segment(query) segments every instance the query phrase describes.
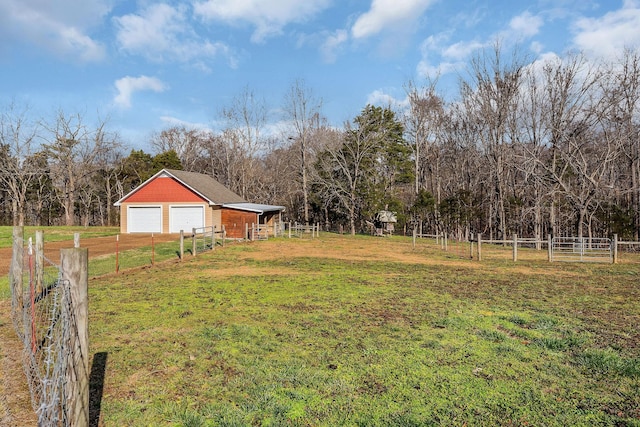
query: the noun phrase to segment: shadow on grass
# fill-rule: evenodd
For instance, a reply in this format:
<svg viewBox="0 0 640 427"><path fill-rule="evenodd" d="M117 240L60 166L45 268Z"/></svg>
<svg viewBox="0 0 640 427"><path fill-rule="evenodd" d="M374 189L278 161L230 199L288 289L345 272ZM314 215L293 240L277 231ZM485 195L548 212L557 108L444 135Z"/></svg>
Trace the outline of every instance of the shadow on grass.
<svg viewBox="0 0 640 427"><path fill-rule="evenodd" d="M108 352L99 352L94 355L89 380L89 426L98 426L100 418L102 397L103 395L104 383Z"/></svg>

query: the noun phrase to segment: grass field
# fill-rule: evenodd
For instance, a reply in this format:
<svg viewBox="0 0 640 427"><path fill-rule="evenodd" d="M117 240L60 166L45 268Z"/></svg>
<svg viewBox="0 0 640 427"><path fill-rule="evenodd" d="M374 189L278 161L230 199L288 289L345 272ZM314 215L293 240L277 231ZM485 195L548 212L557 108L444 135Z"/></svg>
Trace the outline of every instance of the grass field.
<svg viewBox="0 0 640 427"><path fill-rule="evenodd" d="M90 280L90 341L93 360L105 366L103 378L94 374L93 390L103 389L99 415L104 426L144 425L213 426L273 425L328 426L421 426L425 425L534 426L640 426L640 264L549 264L545 252L523 251L517 264L509 261L509 249L483 249L483 263L463 258L464 248L443 252L435 245L420 241L414 250L410 238L374 238L324 234L318 239L281 239L233 245L178 262Z"/></svg>
<svg viewBox="0 0 640 427"><path fill-rule="evenodd" d="M80 233L81 239L93 237L114 236L120 232L120 227L84 227L79 226L75 227L45 227L46 231L46 241L49 242L73 240L74 233ZM0 248L11 248L13 227L9 226L0 226ZM35 235L36 230L43 230L42 226L24 226L24 233L25 239Z"/></svg>
<svg viewBox="0 0 640 427"><path fill-rule="evenodd" d="M92 352L106 361L101 417L105 425L183 425L187 426L294 425L407 425L640 425L640 306L639 265L548 264L541 253L533 253L529 260L515 264L505 260L473 262L421 243L413 250L409 238L382 239L325 235L317 240L280 239L233 246L185 262L92 281L90 292Z"/></svg>

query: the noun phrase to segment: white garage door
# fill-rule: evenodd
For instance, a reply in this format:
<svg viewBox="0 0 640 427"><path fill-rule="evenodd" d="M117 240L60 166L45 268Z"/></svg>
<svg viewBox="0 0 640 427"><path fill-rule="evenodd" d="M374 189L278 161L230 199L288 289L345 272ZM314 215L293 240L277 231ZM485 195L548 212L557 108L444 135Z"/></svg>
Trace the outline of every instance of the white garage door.
<svg viewBox="0 0 640 427"><path fill-rule="evenodd" d="M172 206L170 209L170 233L179 233L181 229L188 233L194 228L204 227L204 206Z"/></svg>
<svg viewBox="0 0 640 427"><path fill-rule="evenodd" d="M162 233L162 220L161 207L157 207L147 206L143 207L139 206L134 207L130 206L127 213L127 231L130 233Z"/></svg>

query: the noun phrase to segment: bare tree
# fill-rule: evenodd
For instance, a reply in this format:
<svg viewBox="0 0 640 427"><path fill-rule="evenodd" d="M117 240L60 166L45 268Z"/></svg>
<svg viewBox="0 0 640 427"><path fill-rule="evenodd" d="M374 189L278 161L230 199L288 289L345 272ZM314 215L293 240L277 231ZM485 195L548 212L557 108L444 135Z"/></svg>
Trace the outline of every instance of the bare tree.
<svg viewBox="0 0 640 427"><path fill-rule="evenodd" d="M591 187L596 177L589 171L596 166L591 160L587 151L596 156L592 139L596 137L594 109L598 105L595 96L595 85L602 74L581 55L572 55L564 60L560 59L546 63L543 70L546 95L546 108L543 116L548 135L549 152L546 158L541 159L541 165L551 180L553 200L551 204L550 218L554 236L558 234L556 222L557 209L556 195L560 194L566 197L578 214L576 221L576 232L582 236L584 222L589 208L589 204L595 195ZM611 159L612 152L604 153L603 161Z"/></svg>
<svg viewBox="0 0 640 427"><path fill-rule="evenodd" d="M195 171L200 157L200 151L204 141L208 136L206 131L195 129L190 129L183 126L175 126L163 130L158 134L153 135L151 139L151 145L157 153L164 153L172 150L176 152L184 169L188 171Z"/></svg>
<svg viewBox="0 0 640 427"><path fill-rule="evenodd" d="M37 129L37 125L28 120L28 109L18 107L15 103L11 103L0 115L0 182L5 189L11 201L13 225L25 225L25 210L28 192L32 184L42 172L36 168L29 167L29 160L33 154Z"/></svg>
<svg viewBox="0 0 640 427"><path fill-rule="evenodd" d="M409 106L404 116L405 135L413 152L414 170L414 197L417 198L421 191L428 191L435 199L433 212L436 229L436 233L439 233L441 224L439 210L442 199L442 181L441 158L442 150L439 145L443 142L443 127L445 123L445 108L443 99L436 92L437 81L429 79L424 87L417 87L411 80L405 87Z"/></svg>
<svg viewBox="0 0 640 427"><path fill-rule="evenodd" d="M75 224L76 217L75 209L80 189L84 186L89 186L93 174L96 170L96 161L103 152L116 148L118 144L106 130L106 122L102 121L93 129L87 126L81 114L66 115L61 109L57 114L53 123L45 126L49 133L45 147L50 163L51 173L56 194L64 210L64 224L70 226Z"/></svg>
<svg viewBox="0 0 640 427"><path fill-rule="evenodd" d="M624 193L631 194L631 209L633 213L633 235L635 240L640 239L640 51L626 49L619 60L611 63L606 73L610 77L608 86L603 90L604 95L608 98L611 105L610 116L610 124L614 129L621 143L622 155L625 162L626 170L619 173L627 179L619 183Z"/></svg>
<svg viewBox="0 0 640 427"><path fill-rule="evenodd" d="M520 222L526 228L527 217L533 216L531 227L534 235L542 238L544 234L545 203L551 200L553 191L545 178L546 174L542 165L546 155L550 138L549 130L545 124L545 116L547 109L545 88L542 74L538 66L531 66L526 69L523 86L521 91L518 118L518 128L520 134L517 140L515 167L520 171L520 180L515 184L520 187L524 187L526 202L522 202L526 207Z"/></svg>
<svg viewBox="0 0 640 427"><path fill-rule="evenodd" d="M230 188L245 198L252 196L252 183L261 178L255 171L259 156L267 152L269 141L263 135L267 121L268 113L266 103L262 100L257 99L252 91L245 89L238 97L234 98L232 104L222 110L221 115L226 122L226 126L222 136L227 148L226 162L228 182Z"/></svg>
<svg viewBox="0 0 640 427"><path fill-rule="evenodd" d="M439 186L439 150L437 146L441 137L445 113L443 100L436 92L437 81L428 81L424 87L418 87L411 80L405 87L409 104L409 108L405 115L404 122L407 138L413 150L414 162L414 189L416 194L422 189L427 189L427 182L432 181L430 190L440 201Z"/></svg>
<svg viewBox="0 0 640 427"><path fill-rule="evenodd" d="M504 56L499 42L495 43L492 53L484 51L471 60L471 81L461 83L462 98L468 113L481 127L477 136L483 148L483 152L490 166L492 180L489 184L494 191L491 195L491 217L495 215L497 222L497 235L503 238L506 236L506 221L505 202L507 195L507 181L511 165L511 147L513 132L516 127L517 102L525 63L516 50L508 61ZM493 220L490 224L491 235L493 233Z"/></svg>
<svg viewBox="0 0 640 427"><path fill-rule="evenodd" d="M314 131L320 128L321 124L321 116L322 100L315 98L310 88L308 88L302 80L296 80L285 95L284 105L285 119L292 125L294 136L289 136L299 148L299 167L301 183L301 189L303 197L303 204L304 220L305 224L309 224L309 186L308 182L309 154L309 141Z"/></svg>

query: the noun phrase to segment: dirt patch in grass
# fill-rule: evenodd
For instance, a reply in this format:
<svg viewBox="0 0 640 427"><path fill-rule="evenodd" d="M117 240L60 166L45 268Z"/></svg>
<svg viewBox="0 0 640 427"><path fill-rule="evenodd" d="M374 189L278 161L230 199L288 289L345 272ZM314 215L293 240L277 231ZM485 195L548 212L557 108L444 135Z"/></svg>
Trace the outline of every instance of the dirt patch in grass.
<svg viewBox="0 0 640 427"><path fill-rule="evenodd" d="M382 238L376 239L376 244L371 244L371 240L365 240L360 236L353 237L345 236L339 238L332 234L326 234L320 238L297 240L293 239L284 245L278 240L270 240L256 243L267 250L243 252L240 258L264 261L300 258L319 258L371 262L388 262L404 264L433 265L446 265L450 267L478 270L495 268L490 260L481 262L470 258L467 244L464 244L464 250L450 246L448 251L441 250L440 246L432 242L418 241L415 248L407 244L407 240ZM558 270L532 267L530 262L509 263L511 269L518 274L527 275L558 275ZM535 257L537 261L542 261L546 264L546 251L537 251L528 257ZM568 271L561 271L563 278L580 275L579 273Z"/></svg>

